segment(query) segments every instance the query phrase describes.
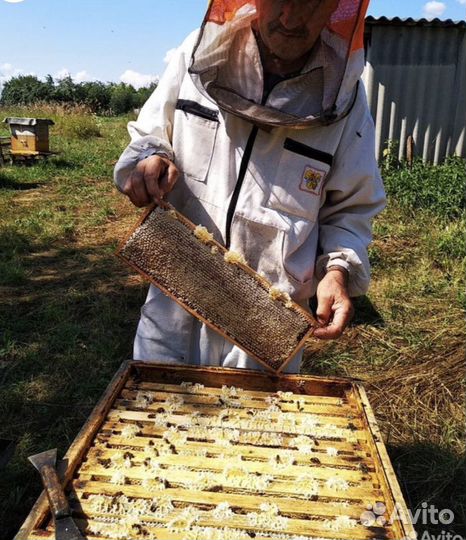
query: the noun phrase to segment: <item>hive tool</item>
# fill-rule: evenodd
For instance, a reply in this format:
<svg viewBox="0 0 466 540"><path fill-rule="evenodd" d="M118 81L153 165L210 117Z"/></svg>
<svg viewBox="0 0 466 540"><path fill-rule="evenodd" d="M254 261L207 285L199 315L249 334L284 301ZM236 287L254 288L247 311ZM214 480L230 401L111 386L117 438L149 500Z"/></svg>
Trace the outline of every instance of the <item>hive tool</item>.
<svg viewBox="0 0 466 540"><path fill-rule="evenodd" d="M55 526L55 536L56 540L84 540L84 538L73 520L71 516L71 510L56 471L57 448L28 457L29 460L39 472L48 498Z"/></svg>

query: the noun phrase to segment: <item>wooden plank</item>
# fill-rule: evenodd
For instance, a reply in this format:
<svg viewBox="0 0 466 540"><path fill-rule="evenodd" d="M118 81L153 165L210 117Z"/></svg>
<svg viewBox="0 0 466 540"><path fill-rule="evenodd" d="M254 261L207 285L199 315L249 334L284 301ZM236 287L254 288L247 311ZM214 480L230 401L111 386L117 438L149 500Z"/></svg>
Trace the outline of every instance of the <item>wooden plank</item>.
<svg viewBox="0 0 466 540"><path fill-rule="evenodd" d="M249 490L256 496L265 494L265 490L261 487L255 489L251 487L238 487L238 481L234 478L226 478L224 474L218 473L209 474L208 480L203 472L182 469L178 470L171 468L167 473L168 481L169 485L190 490L192 485L200 485L206 483L216 489L221 486L230 491ZM369 482L349 483L345 491L338 491L326 485L324 479L318 477L310 471L307 476L313 481L317 481L319 485L319 494L326 497L332 497L339 496L349 500L373 497L380 497L382 492ZM278 474L266 488L266 493L290 496L297 492L297 480L299 480L298 485L304 482L290 475L289 478L280 478ZM78 479L89 480L97 478L101 479L102 485L110 483L114 473L104 467L90 466L83 462ZM150 478L148 471L141 467L133 467L122 472L126 482L140 483L144 480ZM157 473L152 473L152 478L158 478Z"/></svg>
<svg viewBox="0 0 466 540"><path fill-rule="evenodd" d="M219 427L244 430L261 430L265 432L278 432L302 435L342 438L349 440L367 440L367 434L362 428L361 422L354 419L350 421L336 417L320 418L313 415L293 414L292 419L281 419L280 413L271 412L267 414L268 429L254 426L263 424L265 419L247 415L249 410L228 409L228 416L224 419L219 417L219 413L226 408L216 406L215 409L204 407L188 408L180 406L176 413L165 413L163 419L168 423L182 426L189 422L193 412L200 413L196 420L201 425L207 425L208 421L211 427ZM127 409L122 407L114 408L108 415L109 420L153 423L157 417L161 417L161 413L155 411L164 405L160 405L152 409L153 412ZM307 425L306 420L311 420ZM290 427L285 427L286 423Z"/></svg>
<svg viewBox="0 0 466 540"><path fill-rule="evenodd" d="M176 393L203 396L220 396L223 384L215 387L209 386L195 394L192 394L183 389L180 385L182 381L178 384L140 381L129 380L126 389L136 391L151 391L163 393ZM307 405L319 405L326 406L333 405L339 407L348 403L344 397L307 394L296 394L292 401L295 402L300 401ZM245 389L238 386L238 388L242 388L245 397L249 397L252 400L262 401L279 391L274 389L270 391L252 390ZM225 386L236 386L233 381Z"/></svg>
<svg viewBox="0 0 466 540"><path fill-rule="evenodd" d="M331 447L335 447L339 451L353 452L355 450L359 450L366 451L368 447L365 441L356 440L350 441L334 438L324 438L321 433L314 437L314 443L319 445L324 444ZM294 434L290 435L286 434L282 437L283 444L275 445L265 439L264 441L250 442L248 435L248 431L244 430L240 433L239 444L255 446L263 446L294 447L295 440L298 435ZM140 435L150 437L161 438L167 429L163 427L158 427L151 423L147 423L139 422L140 431ZM107 435L121 433L122 429L129 424L116 421L108 421L103 424L101 435L105 436ZM206 440L206 437L200 437L196 432L191 430L188 434L188 437L193 440ZM263 432L266 434L274 432Z"/></svg>
<svg viewBox="0 0 466 540"><path fill-rule="evenodd" d="M75 509L81 504L88 515L92 515L92 510L89 506L89 495L106 495L109 499L122 493L128 498L149 501L159 496L168 498L175 504L180 505L193 504L202 508L207 506L214 507L226 501L233 507L247 511L253 511L258 510L263 502L262 498L240 493L211 492L194 490L187 490L176 488L167 488L162 492L149 494L139 486L117 486L91 481L85 482L75 481L72 496L71 503ZM276 504L281 513L298 516L310 515L327 518L335 517L339 515L346 515L355 519L359 519L364 507L362 500L353 501L334 498L325 499L322 497L317 500L298 498L291 495L281 497L269 493L266 500L270 504Z"/></svg>
<svg viewBox="0 0 466 540"><path fill-rule="evenodd" d="M383 540L388 537L387 532L381 528L373 528L369 530L360 524L349 529L331 530L326 524L326 520L311 519L303 520L288 518L287 527L285 534L304 535L311 538L323 538L349 540L363 540L372 539ZM159 524L168 525L175 517L180 515L181 511L171 513L169 518L146 519L142 528L144 532L138 537L165 538L174 539L176 532L185 535L177 537L186 540L186 529L179 531L173 528L167 528L169 535L165 536L155 536L163 531ZM251 524L247 516L236 515L224 524L232 528L246 532L253 533L255 538L259 532L266 538L278 538L284 531L274 531L271 526L265 527L259 527ZM207 515L201 513L196 525L202 527L214 525ZM87 523L92 527L99 521L95 519L77 520L78 525L85 527ZM116 534L115 528L112 533ZM186 522L186 519L180 521Z"/></svg>
<svg viewBox="0 0 466 540"><path fill-rule="evenodd" d="M280 400L274 396L269 394L269 401L262 399L250 399L244 396L240 399L242 406L246 409L267 409L270 405L270 398L278 405L283 412L288 412L320 415L325 417L330 416L338 418L355 419L356 413L349 405L334 405L321 402L320 403L299 401L291 402ZM222 401L222 396L220 393L216 394L202 394L204 395L176 392L169 393L165 392L141 390L139 391L125 389L121 396L119 402L115 404L117 408L120 404L123 408L130 407L138 407L138 396L146 396L153 402L147 407L151 409L156 409L155 404L161 404L165 402L167 398L175 393L183 398L184 403L188 405L203 405L214 409L219 407L226 408Z"/></svg>
<svg viewBox="0 0 466 540"><path fill-rule="evenodd" d="M244 489L236 488L225 489L221 491L212 491L191 489L187 490L181 487L168 487L163 490L149 490L139 484L116 485L84 475L82 478L73 480L71 494L81 500L91 494L112 496L122 494L130 498L141 499L149 499L166 496L180 502L191 502L199 504L219 504L228 500L233 505L240 506L247 497L247 507L256 508L265 501L276 500L294 500L302 509L311 508L310 504L315 503L322 506L321 512L326 512L325 508L345 509L354 508L365 509L363 498L359 497L350 498L346 497L338 497L334 492L322 489L318 498L306 497L302 494L297 494L296 490L292 492L288 491L273 490L268 493L266 497L260 497ZM383 495L380 491L374 490L374 495Z"/></svg>
<svg viewBox="0 0 466 540"><path fill-rule="evenodd" d="M238 369L218 367L201 368L197 366L181 365L171 365L167 370L167 364L162 363L134 361L135 382L144 385L151 382L167 384L179 384L186 380L195 383L199 383L212 388L220 388L224 385L240 387L248 391L256 391L272 393L279 391L290 391L296 394L329 397L344 398L347 391L353 387L354 382L349 379L334 377L319 377L306 375L274 374L269 372L246 369Z"/></svg>
<svg viewBox="0 0 466 540"><path fill-rule="evenodd" d="M379 427L371 407L365 390L362 385L357 385L354 390L355 403L359 406L365 422L370 436L368 441L374 452L374 462L378 476L381 482L386 495L384 500L387 508L388 514L391 515L395 510L395 504L398 508L398 514L406 518L404 521L398 520L393 524L399 538L411 539L416 540L417 534L411 521L410 514L407 507L381 435ZM356 394L359 399L355 398Z"/></svg>
<svg viewBox="0 0 466 540"><path fill-rule="evenodd" d="M374 472L375 470L372 460L363 452L356 451L351 452L339 450L330 444L326 446L315 446L311 454L305 454L296 448L285 448L286 453L293 456L296 463L310 467L323 467L353 470L363 470L367 472ZM228 447L212 444L207 449L204 442L188 441L181 447L176 448L178 455L182 456L205 455L213 457L221 455L228 459L241 455L246 460L268 461L276 456L279 449L275 448L236 444L236 445ZM100 435L89 450L89 454L103 455L107 451L124 448L138 455L147 455L149 445L155 445L156 441L150 438L135 436L130 440L116 436L104 436ZM336 456L334 450L338 450Z"/></svg>
<svg viewBox="0 0 466 540"><path fill-rule="evenodd" d="M317 449L307 456L294 448L285 448L290 455L296 455L296 462L312 468L316 466L345 468L346 463L364 472L374 472L374 465L368 454L361 450L350 451L346 449L339 449L333 444L326 446L320 442ZM176 450L189 455L198 455L208 449L208 455L221 455L234 457L240 453L245 459L257 459L265 461L275 457L280 449L263 446L257 446L242 444L238 444L230 449L216 444L210 444L207 449L205 442L193 441L188 440L185 444L182 451ZM153 438L136 436L130 440L117 436L99 434L98 438L94 443L94 448L99 452L109 449L121 450L122 449L134 452L147 452L148 445L156 443ZM326 454L328 447L337 449L338 455L332 458Z"/></svg>
<svg viewBox="0 0 466 540"><path fill-rule="evenodd" d="M315 478L324 479L336 477L345 479L349 482L364 482L369 481L373 485L378 484L376 476L370 473L364 473L360 470L317 466L311 467L307 464L295 464L285 467L278 467L274 459L267 461L255 461L242 459L242 455L238 453L235 457L241 459L241 467L250 473L258 473L277 477L284 476L299 476L311 473ZM186 454L171 454L151 458L151 463L157 463L165 465L183 465L191 469L222 471L233 463L240 465L232 456L224 456L220 454L216 457L201 457L190 455L188 459ZM90 467L96 465L103 460L111 460L117 453L113 450L90 449L85 464ZM142 467L149 454L131 452L134 457L130 459L134 466ZM276 451L274 457L280 455L287 455L287 451Z"/></svg>

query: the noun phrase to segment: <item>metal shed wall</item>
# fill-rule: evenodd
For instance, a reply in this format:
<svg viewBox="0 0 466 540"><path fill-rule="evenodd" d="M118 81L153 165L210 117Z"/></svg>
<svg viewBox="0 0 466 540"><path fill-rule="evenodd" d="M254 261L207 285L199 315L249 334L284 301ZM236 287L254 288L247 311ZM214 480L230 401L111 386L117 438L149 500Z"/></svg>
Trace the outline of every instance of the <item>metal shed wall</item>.
<svg viewBox="0 0 466 540"><path fill-rule="evenodd" d="M413 135L415 146L414 155L421 156L425 160L437 164L450 155L466 156L466 24L447 21L378 20L369 18L366 24L367 39L366 56L366 66L363 77L367 92L369 105L376 125L376 156L380 159L387 140L396 140L400 142L399 159L406 157L406 142L409 135Z"/></svg>

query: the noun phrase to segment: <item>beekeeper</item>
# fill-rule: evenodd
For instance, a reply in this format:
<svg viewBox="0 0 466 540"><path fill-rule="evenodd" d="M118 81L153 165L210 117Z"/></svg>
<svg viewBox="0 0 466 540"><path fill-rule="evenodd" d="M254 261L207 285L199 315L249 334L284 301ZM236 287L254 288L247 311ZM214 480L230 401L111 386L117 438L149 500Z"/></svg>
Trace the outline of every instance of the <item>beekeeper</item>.
<svg viewBox="0 0 466 540"><path fill-rule="evenodd" d="M116 165L115 180L121 191L139 208L165 197L195 224L204 224L219 242L244 255L249 264L304 307L316 293L318 321L323 325L314 335L326 340L339 337L353 315L351 297L366 293L369 282L367 247L371 239L371 220L384 206L384 192L374 155L374 129L361 79L364 61L363 29L368 0L212 0L201 28L189 36L176 52L154 92L141 111L137 121L128 123L131 142ZM259 368L255 361L184 310L152 285L142 310L134 346L134 359L184 362L199 365ZM299 371L300 353L288 367L288 371Z"/></svg>

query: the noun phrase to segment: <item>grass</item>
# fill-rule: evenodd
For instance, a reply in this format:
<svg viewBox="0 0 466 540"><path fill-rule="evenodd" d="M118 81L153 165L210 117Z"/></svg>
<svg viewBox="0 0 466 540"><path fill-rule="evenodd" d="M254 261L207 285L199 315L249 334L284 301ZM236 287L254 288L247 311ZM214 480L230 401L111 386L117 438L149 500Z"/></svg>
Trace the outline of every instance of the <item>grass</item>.
<svg viewBox="0 0 466 540"><path fill-rule="evenodd" d="M116 244L139 214L114 188L111 180L113 165L128 139L124 127L129 118L95 118L75 109L0 110L3 116L46 116L57 122L51 130L51 148L60 155L29 167L6 167L0 170L0 327L0 438L16 442L15 454L0 476L0 539L10 539L17 531L40 491L40 481L25 458L34 453L56 447L62 456L121 362L130 357L132 340L146 286L116 260L113 254ZM410 171L397 164L390 164L390 198L388 208L375 222L375 238L370 251L374 278L368 295L356 301L357 314L350 329L338 342L310 342L306 352L305 372L344 375L363 379L388 445L389 452L408 504L414 510L424 502L455 511L455 522L450 529L460 534L464 525L464 422L462 372L464 363L464 272L465 268L464 217L460 199L455 198L456 209L423 204L405 197ZM427 177L450 174L455 165L449 163L450 173L430 168ZM420 526L418 532L440 533L435 526ZM413 174L422 174L419 163Z"/></svg>

